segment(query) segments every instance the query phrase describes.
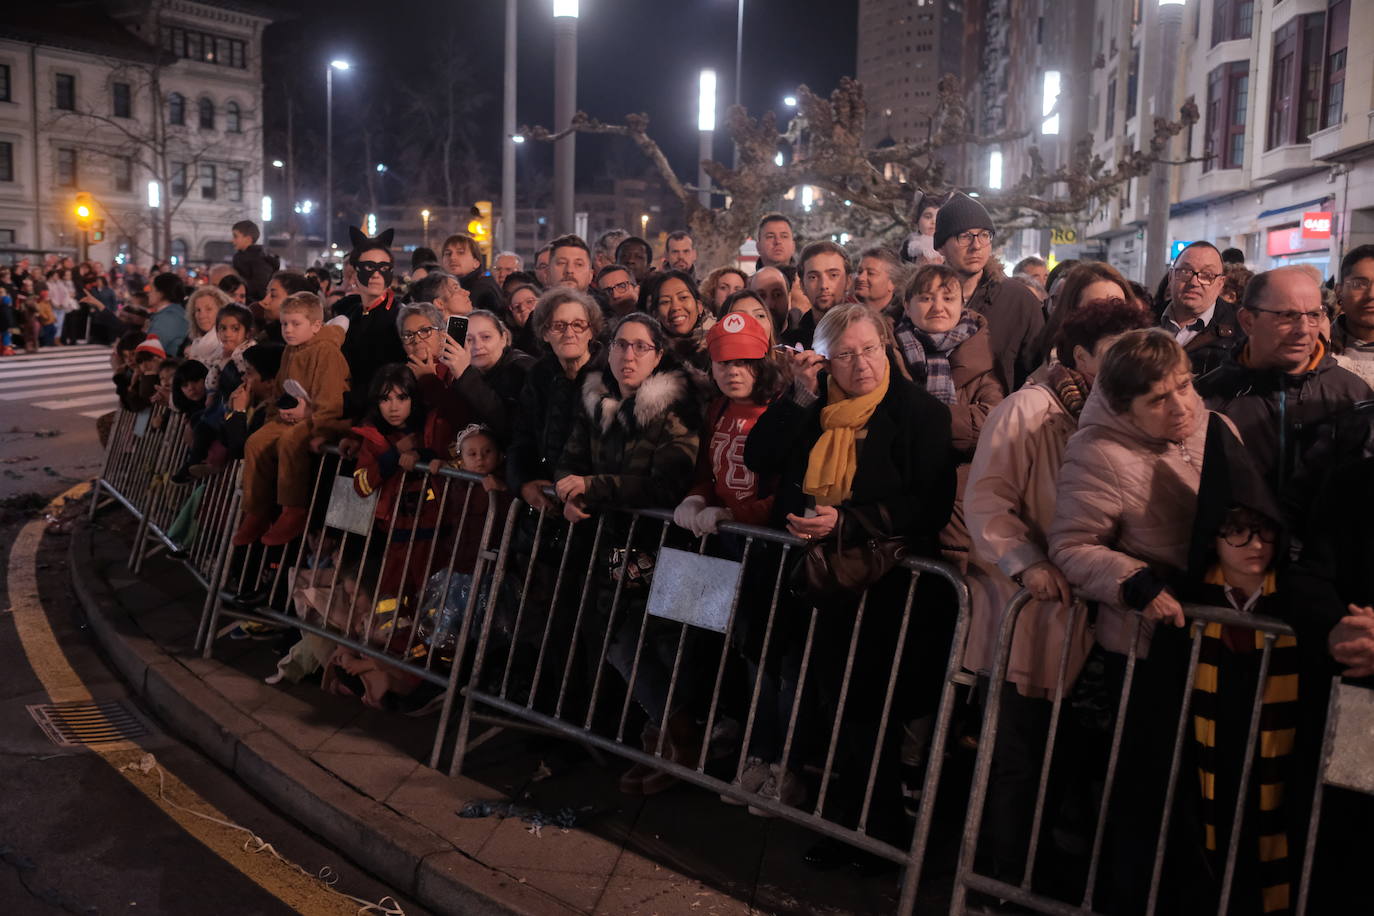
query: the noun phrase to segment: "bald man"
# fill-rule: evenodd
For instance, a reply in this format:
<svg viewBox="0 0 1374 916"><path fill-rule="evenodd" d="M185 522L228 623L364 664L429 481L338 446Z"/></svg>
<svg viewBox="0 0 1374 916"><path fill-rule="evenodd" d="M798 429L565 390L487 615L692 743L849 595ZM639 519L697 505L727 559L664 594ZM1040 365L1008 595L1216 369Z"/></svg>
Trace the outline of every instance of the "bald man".
<svg viewBox="0 0 1374 916"><path fill-rule="evenodd" d="M1303 460L1308 448L1319 436L1313 434L1323 423L1340 421L1340 415L1355 403L1374 396L1368 384L1335 362L1321 336L1326 320L1319 283L1313 272L1300 267L1283 267L1257 275L1247 287L1237 317L1248 341L1225 364L1197 380L1197 388L1209 408L1221 412L1233 421L1256 464L1275 491L1289 506L1302 501L1294 494L1286 492L1295 475L1313 462ZM1338 460L1340 456L1328 456L1325 460Z"/></svg>

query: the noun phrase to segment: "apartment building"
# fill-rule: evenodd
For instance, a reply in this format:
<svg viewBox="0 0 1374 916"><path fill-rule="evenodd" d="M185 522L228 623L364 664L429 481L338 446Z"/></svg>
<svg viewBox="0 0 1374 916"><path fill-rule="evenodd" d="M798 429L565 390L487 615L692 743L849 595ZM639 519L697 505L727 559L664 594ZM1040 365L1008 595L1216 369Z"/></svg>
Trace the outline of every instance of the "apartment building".
<svg viewBox="0 0 1374 916"><path fill-rule="evenodd" d="M1201 122L1174 141L1172 156L1198 159L1171 170L1169 231L1173 248L1198 238L1241 249L1254 270L1306 262L1330 275L1337 269L1341 255L1355 245L1374 241L1374 3L1357 0L1190 0L1184 5L1177 71L1151 80L1160 52L1159 6L1145 0L1096 0L1092 28L1094 53L1105 64L1093 71L1091 113L1096 153L1109 163L1148 142L1156 106L1156 87L1171 78L1178 103L1191 96L1201 110ZM1132 277L1153 286L1160 278L1143 276L1144 226L1149 214L1145 179L1130 182L1086 228L1086 235L1100 244L1106 258Z"/></svg>
<svg viewBox="0 0 1374 916"><path fill-rule="evenodd" d="M107 263L124 258L147 264L154 256L192 263L223 260L230 254L228 227L235 220L262 216L262 102L261 37L273 14L266 6L235 0L113 0L78 2L56 1L9 11L0 23L0 251L80 251L81 237L74 212L77 193L90 195L96 220L103 221L103 240L90 240L89 257Z"/></svg>
<svg viewBox="0 0 1374 916"><path fill-rule="evenodd" d="M856 78L863 84L868 110L864 141L870 148L886 141L906 143L925 141L931 134L931 118L938 100L937 83L944 74L961 74L965 0L859 0Z"/></svg>

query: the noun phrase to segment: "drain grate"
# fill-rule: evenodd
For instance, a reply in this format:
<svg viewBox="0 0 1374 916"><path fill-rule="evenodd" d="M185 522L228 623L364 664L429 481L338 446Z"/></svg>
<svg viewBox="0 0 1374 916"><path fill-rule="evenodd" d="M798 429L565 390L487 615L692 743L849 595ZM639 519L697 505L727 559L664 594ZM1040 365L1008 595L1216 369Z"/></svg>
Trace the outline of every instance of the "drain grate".
<svg viewBox="0 0 1374 916"><path fill-rule="evenodd" d="M125 703L118 701L31 705L27 707L31 716L53 743L62 747L74 747L112 743L134 739L149 734L149 725Z"/></svg>

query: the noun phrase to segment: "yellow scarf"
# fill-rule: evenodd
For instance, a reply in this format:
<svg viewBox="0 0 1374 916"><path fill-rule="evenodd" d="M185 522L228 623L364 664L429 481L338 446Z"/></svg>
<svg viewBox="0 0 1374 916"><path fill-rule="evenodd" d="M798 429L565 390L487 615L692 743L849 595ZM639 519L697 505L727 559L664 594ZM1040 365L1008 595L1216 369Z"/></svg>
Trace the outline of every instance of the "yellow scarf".
<svg viewBox="0 0 1374 916"><path fill-rule="evenodd" d="M820 420L823 432L811 450L803 484L804 492L814 496L818 505L831 506L841 503L850 496L852 484L857 465L856 435L867 423L876 408L888 391L891 367L887 367L880 383L871 393L857 397L847 397L832 378L829 382L827 405L822 408Z"/></svg>

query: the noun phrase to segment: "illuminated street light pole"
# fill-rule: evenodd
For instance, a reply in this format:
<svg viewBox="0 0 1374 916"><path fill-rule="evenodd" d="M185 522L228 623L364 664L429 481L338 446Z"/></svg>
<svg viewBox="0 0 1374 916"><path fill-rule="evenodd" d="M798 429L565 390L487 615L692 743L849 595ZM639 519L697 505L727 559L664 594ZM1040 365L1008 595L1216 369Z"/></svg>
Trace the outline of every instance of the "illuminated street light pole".
<svg viewBox="0 0 1374 916"><path fill-rule="evenodd" d="M333 218L332 193L332 75L335 70L344 71L350 69L350 62L340 59L331 60L326 69L326 179L324 244L327 258L332 248L332 222Z"/></svg>
<svg viewBox="0 0 1374 916"><path fill-rule="evenodd" d="M501 219L501 230L497 245L498 250L513 250L515 246L515 222L516 140L517 26L517 11L516 0L506 0L503 119Z"/></svg>
<svg viewBox="0 0 1374 916"><path fill-rule="evenodd" d="M716 116L716 72L710 68L699 71L699 97L698 118L699 140L698 199L701 206L709 209L711 203L710 178L705 169L705 161L711 159L713 150L713 138Z"/></svg>
<svg viewBox="0 0 1374 916"><path fill-rule="evenodd" d="M555 102L554 131L567 130L571 124L576 105L578 0L553 0L553 8L555 39ZM555 204L555 233L559 235L574 232L575 133L570 132L555 142L554 192Z"/></svg>

